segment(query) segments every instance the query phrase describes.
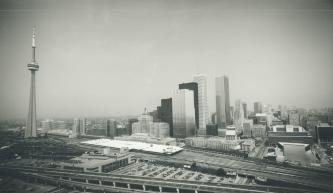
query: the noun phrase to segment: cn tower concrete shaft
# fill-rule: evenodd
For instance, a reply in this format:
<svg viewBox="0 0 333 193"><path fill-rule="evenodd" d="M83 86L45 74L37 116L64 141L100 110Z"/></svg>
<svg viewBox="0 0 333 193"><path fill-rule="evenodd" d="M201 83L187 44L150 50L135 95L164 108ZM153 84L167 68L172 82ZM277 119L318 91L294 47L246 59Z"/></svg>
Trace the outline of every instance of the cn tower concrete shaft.
<svg viewBox="0 0 333 193"><path fill-rule="evenodd" d="M36 61L35 56L35 47L36 49L35 42L35 29L33 29L32 46L32 62L27 65L29 70L31 71L31 81L30 94L29 105L28 118L25 133L25 138L34 137L38 136L37 135L36 130L37 132L37 128L36 109L36 93L35 78L35 74L37 70L38 72L39 66Z"/></svg>

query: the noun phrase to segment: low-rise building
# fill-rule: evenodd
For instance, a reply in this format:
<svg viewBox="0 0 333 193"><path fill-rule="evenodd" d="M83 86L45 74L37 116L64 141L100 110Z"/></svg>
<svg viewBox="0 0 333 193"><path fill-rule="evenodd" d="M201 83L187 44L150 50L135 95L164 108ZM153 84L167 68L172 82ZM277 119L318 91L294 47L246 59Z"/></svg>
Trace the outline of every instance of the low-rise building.
<svg viewBox="0 0 333 193"><path fill-rule="evenodd" d="M316 126L316 142L321 145L327 147L325 146L329 145L333 144L333 126L332 126L327 123L320 123L320 124Z"/></svg>
<svg viewBox="0 0 333 193"><path fill-rule="evenodd" d="M204 148L216 150L226 150L224 151L235 150L240 149L239 142L237 141L226 140L225 138L221 137L191 137L185 139L185 143L187 146L200 148Z"/></svg>
<svg viewBox="0 0 333 193"><path fill-rule="evenodd" d="M236 127L232 125L231 126L227 126L226 132L225 135L225 139L228 140L236 140L238 139L236 129Z"/></svg>
<svg viewBox="0 0 333 193"><path fill-rule="evenodd" d="M255 147L255 140L251 139L246 139L248 140L245 140L240 143L241 145L241 150L247 152L251 152Z"/></svg>
<svg viewBox="0 0 333 193"><path fill-rule="evenodd" d="M104 172L104 173L126 166L130 161L130 155L126 152L107 154L96 153L90 152L91 153L86 153L78 157L76 157L64 162L62 162L58 165L63 169L72 170L86 172L100 172L98 173Z"/></svg>
<svg viewBox="0 0 333 193"><path fill-rule="evenodd" d="M277 125L272 127L272 130L268 132L268 142L271 144L276 144L280 142L298 143L313 144L313 140L312 137L308 131L304 130L304 128L300 126L288 125Z"/></svg>

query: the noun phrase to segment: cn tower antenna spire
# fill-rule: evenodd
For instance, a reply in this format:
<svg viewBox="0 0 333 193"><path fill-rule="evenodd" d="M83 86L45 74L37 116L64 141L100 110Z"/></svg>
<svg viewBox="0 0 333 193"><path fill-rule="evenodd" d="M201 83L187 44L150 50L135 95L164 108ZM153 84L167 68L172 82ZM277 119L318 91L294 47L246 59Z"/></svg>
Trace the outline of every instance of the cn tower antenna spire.
<svg viewBox="0 0 333 193"><path fill-rule="evenodd" d="M32 62L35 63L36 62L35 55L36 42L35 38L36 38L35 30L35 26L33 27L32 38Z"/></svg>

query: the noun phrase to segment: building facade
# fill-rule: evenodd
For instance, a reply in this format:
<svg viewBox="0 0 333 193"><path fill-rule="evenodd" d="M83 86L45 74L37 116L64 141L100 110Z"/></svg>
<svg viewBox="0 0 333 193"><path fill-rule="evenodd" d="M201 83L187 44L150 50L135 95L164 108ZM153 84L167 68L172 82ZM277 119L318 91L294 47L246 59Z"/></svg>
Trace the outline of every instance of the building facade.
<svg viewBox="0 0 333 193"><path fill-rule="evenodd" d="M243 102L242 104L244 116L244 118L246 118L247 120L248 116L247 103Z"/></svg>
<svg viewBox="0 0 333 193"><path fill-rule="evenodd" d="M225 128L227 125L231 124L230 107L229 87L229 81L228 77L224 76L219 77L215 78L215 84L216 90L215 88L216 94L216 124L217 122L219 128Z"/></svg>
<svg viewBox="0 0 333 193"><path fill-rule="evenodd" d="M190 83L185 83L179 84L179 89L185 89L192 90L194 95L194 103L195 113L195 117L196 129L200 128L199 127L199 110L198 93L198 83L194 82L188 82Z"/></svg>
<svg viewBox="0 0 333 193"><path fill-rule="evenodd" d="M142 115L138 117L138 122L133 123L132 126L132 134L143 133L144 133L151 137L163 138L170 137L170 131L169 124L164 122L153 122L153 117L146 112L148 111L145 111Z"/></svg>
<svg viewBox="0 0 333 193"><path fill-rule="evenodd" d="M116 135L117 137L116 131L117 133L117 125L116 121L112 120L107 120L106 127L106 136L111 138L113 139Z"/></svg>
<svg viewBox="0 0 333 193"><path fill-rule="evenodd" d="M162 106L158 107L158 117L161 121L169 124L169 131L171 138L173 135L173 119L172 102L172 98L169 98L165 99L161 99L161 105Z"/></svg>
<svg viewBox="0 0 333 193"><path fill-rule="evenodd" d="M200 130L205 130L201 133L207 133L205 132L206 128L206 125L210 123L209 112L208 108L207 91L207 77L204 75L195 75L194 78L194 83L195 81L198 85L198 106L199 112L198 110L199 116L199 125L198 132L200 132Z"/></svg>
<svg viewBox="0 0 333 193"><path fill-rule="evenodd" d="M290 111L288 114L288 121L290 125L295 125L299 126L300 124L300 115L296 112L298 111Z"/></svg>
<svg viewBox="0 0 333 193"><path fill-rule="evenodd" d="M195 135L195 115L194 102L193 91L187 90L176 90L173 95L172 101L173 123L173 134L175 138L184 138L189 137Z"/></svg>
<svg viewBox="0 0 333 193"><path fill-rule="evenodd" d="M263 113L263 109L262 104L261 102L255 102L254 105L254 112L255 114L259 113Z"/></svg>
<svg viewBox="0 0 333 193"><path fill-rule="evenodd" d="M236 130L238 131L242 131L243 130L244 116L243 108L241 100L236 100L235 103L234 120L234 125L236 126Z"/></svg>
<svg viewBox="0 0 333 193"><path fill-rule="evenodd" d="M41 127L44 131L48 131L53 129L54 121L49 119L48 119L41 121Z"/></svg>

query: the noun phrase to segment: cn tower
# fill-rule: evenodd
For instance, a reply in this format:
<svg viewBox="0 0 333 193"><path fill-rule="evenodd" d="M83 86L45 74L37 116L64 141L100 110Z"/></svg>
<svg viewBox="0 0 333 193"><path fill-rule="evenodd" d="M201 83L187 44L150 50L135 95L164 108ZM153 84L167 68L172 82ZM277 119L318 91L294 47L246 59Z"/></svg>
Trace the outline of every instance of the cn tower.
<svg viewBox="0 0 333 193"><path fill-rule="evenodd" d="M25 138L34 137L36 137L37 126L36 113L36 97L35 78L35 74L37 70L38 72L39 66L36 61L35 56L35 51L36 47L35 42L35 28L33 28L32 41L32 60L27 66L29 71L30 69L31 73L31 83L30 92L29 107L28 118L25 133Z"/></svg>

